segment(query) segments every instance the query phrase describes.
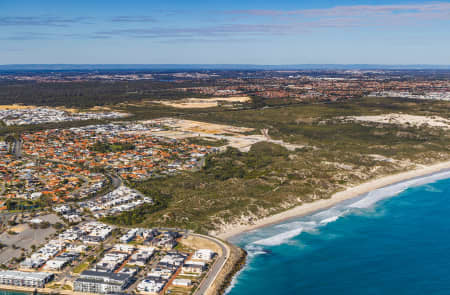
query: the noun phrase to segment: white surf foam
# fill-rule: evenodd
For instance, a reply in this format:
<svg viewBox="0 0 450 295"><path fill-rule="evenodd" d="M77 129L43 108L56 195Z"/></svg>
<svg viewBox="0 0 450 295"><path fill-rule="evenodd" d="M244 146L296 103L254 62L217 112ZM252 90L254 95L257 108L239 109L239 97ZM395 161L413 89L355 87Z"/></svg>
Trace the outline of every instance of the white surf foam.
<svg viewBox="0 0 450 295"><path fill-rule="evenodd" d="M438 189L431 185L427 185L425 188L426 191L429 192L436 193L440 193L444 192L442 190Z"/></svg>
<svg viewBox="0 0 450 295"><path fill-rule="evenodd" d="M244 267L241 268L233 277L229 285L225 291L224 293L225 295L230 293L230 292L234 287L237 283L238 279L239 278L241 273L245 270L248 270L249 266L250 258L252 257L249 257L249 253L246 246L246 250L248 254Z"/></svg>
<svg viewBox="0 0 450 295"><path fill-rule="evenodd" d="M353 203L342 205L338 205L310 216L307 220L290 222L274 226L274 229L279 229L284 231L266 238L260 239L252 243L253 245L272 246L280 245L286 243L293 238L299 235L303 232L310 232L320 227L336 221L340 218L355 211L354 209L364 209L372 207L376 203L384 199L395 196L410 187L419 186L421 185L450 177L450 171L443 171L445 172L438 173L425 177L410 180L402 182L386 187L375 190L367 194Z"/></svg>
<svg viewBox="0 0 450 295"><path fill-rule="evenodd" d="M311 221L294 221L292 222L280 224L275 226L275 228L279 229L280 228L288 230L292 230L301 227L306 231L311 229L315 227L316 223L317 222Z"/></svg>
<svg viewBox="0 0 450 295"><path fill-rule="evenodd" d="M293 238L297 236L303 232L314 232L320 227L337 220L341 217L349 212L349 209L344 207L335 207L319 212L309 217L311 220L303 221L297 221L281 224L274 227L278 229L286 230L285 231L272 236L255 241L253 244L268 246L273 246L280 245L287 242Z"/></svg>
<svg viewBox="0 0 450 295"><path fill-rule="evenodd" d="M337 216L333 216L320 221L320 225L321 223L322 225L330 223L335 221L338 220L341 215L335 215Z"/></svg>
<svg viewBox="0 0 450 295"><path fill-rule="evenodd" d="M253 242L255 244L269 246L274 246L283 244L294 237L299 235L303 230L303 228L301 227L296 229L281 233L271 237L263 239Z"/></svg>
<svg viewBox="0 0 450 295"><path fill-rule="evenodd" d="M246 245L244 249L245 249L249 258L253 257L254 256L264 254L266 253L262 247L260 246L258 246L253 243L251 244Z"/></svg>
<svg viewBox="0 0 450 295"><path fill-rule="evenodd" d="M364 197L357 201L349 205L349 207L354 208L358 208L362 209L372 207L376 203L384 199L395 196L399 194L408 188L423 185L432 182L450 177L450 171L446 171L438 173L426 177L418 178L409 180L402 182L389 186L375 190L369 193Z"/></svg>
<svg viewBox="0 0 450 295"><path fill-rule="evenodd" d="M237 282L240 272L249 267L250 262L254 256L258 255L267 254L264 250L264 246L277 246L288 242L293 238L299 235L303 232L309 232L333 222L344 216L360 209L369 208L379 201L396 195L408 188L422 185L450 177L450 170L425 177L406 181L373 191L364 196L353 203L341 204L305 218L306 220L284 223L274 226L270 231L276 230L277 232L284 231L267 238L260 239L245 246L248 256L245 267L234 277L230 285L225 292L226 295L231 291ZM255 230L253 234L258 232L260 230Z"/></svg>
<svg viewBox="0 0 450 295"><path fill-rule="evenodd" d="M400 193L406 189L407 188L394 187L393 188L387 189L379 189L371 192L361 199L349 205L349 207L354 208L358 208L362 209L371 207L376 203L382 200L396 195Z"/></svg>

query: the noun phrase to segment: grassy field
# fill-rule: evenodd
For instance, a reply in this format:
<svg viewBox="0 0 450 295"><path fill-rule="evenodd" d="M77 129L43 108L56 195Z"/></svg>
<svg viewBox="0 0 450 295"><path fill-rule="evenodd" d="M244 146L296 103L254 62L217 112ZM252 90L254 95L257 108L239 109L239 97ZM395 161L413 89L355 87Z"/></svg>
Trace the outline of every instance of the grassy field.
<svg viewBox="0 0 450 295"><path fill-rule="evenodd" d="M223 224L241 220L246 221L276 213L307 202L322 198L328 198L335 192L375 177L409 169L415 164L426 164L450 159L450 131L436 128L403 126L388 124L344 122L341 117L346 116L403 113L450 118L450 102L414 101L383 98L366 98L358 100L336 103L295 105L273 108L217 112L186 112L183 117L195 120L229 124L259 129L267 128L271 137L289 142L309 146L295 151L289 151L275 144L261 143L255 144L247 154L229 148L225 153L209 156L202 170L167 178L157 179L129 184L157 200L158 208L143 208L111 218L109 222L127 225L164 226L188 228L203 232L209 232L217 229Z"/></svg>
<svg viewBox="0 0 450 295"><path fill-rule="evenodd" d="M84 262L82 263L81 263L74 268L72 272L77 274L82 272L88 268L89 266L89 262Z"/></svg>
<svg viewBox="0 0 450 295"><path fill-rule="evenodd" d="M225 145L229 143L228 142L226 139L222 139L218 140L213 138L197 137L191 137L186 139L189 143L199 145L215 147L220 147Z"/></svg>

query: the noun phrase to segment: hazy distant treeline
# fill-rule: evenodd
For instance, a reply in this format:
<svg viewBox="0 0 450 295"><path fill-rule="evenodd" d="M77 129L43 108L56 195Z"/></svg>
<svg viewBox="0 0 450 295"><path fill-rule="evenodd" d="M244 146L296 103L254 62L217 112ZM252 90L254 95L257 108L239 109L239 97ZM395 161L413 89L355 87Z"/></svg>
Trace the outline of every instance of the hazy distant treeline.
<svg viewBox="0 0 450 295"><path fill-rule="evenodd" d="M179 83L176 84L167 82L153 81L118 81L114 82L104 81L74 82L43 83L31 82L0 82L0 105L19 103L29 105L62 106L71 107L91 107L97 105L114 104L122 102L138 100L146 98L150 99L179 99L192 96L194 94L174 90L175 87L186 87L197 86L193 82Z"/></svg>

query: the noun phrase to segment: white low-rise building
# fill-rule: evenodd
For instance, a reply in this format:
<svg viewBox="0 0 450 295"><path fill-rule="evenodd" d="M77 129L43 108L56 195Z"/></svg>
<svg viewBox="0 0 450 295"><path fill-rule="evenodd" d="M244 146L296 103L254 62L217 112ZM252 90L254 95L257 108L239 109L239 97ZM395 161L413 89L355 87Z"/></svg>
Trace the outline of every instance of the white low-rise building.
<svg viewBox="0 0 450 295"><path fill-rule="evenodd" d="M202 261L195 261L189 260L191 261L186 261L182 268L182 271L186 273L193 273L200 274L204 271L206 270L206 263Z"/></svg>
<svg viewBox="0 0 450 295"><path fill-rule="evenodd" d="M173 280L173 285L176 286L188 287L192 285L192 281L188 279L177 279Z"/></svg>
<svg viewBox="0 0 450 295"><path fill-rule="evenodd" d="M48 261L47 261L44 268L48 270L56 270L58 271L62 269L69 261L68 259L52 259Z"/></svg>
<svg viewBox="0 0 450 295"><path fill-rule="evenodd" d="M192 257L193 260L198 260L209 261L213 259L216 253L214 251L207 249L200 249L196 251Z"/></svg>
<svg viewBox="0 0 450 295"><path fill-rule="evenodd" d="M159 293L164 287L166 283L166 281L159 281L150 279L146 279L144 280L138 284L137 289L138 291L142 292L155 293Z"/></svg>
<svg viewBox="0 0 450 295"><path fill-rule="evenodd" d="M25 287L44 288L46 283L53 279L54 275L53 273L41 272L32 272L10 271L0 271L0 284L7 285L11 285Z"/></svg>

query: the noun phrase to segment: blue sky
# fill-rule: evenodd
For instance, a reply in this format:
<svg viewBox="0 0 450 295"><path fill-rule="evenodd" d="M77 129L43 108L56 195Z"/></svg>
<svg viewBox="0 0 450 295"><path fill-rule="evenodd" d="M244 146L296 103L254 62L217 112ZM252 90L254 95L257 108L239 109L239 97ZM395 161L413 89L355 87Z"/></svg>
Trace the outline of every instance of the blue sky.
<svg viewBox="0 0 450 295"><path fill-rule="evenodd" d="M349 64L450 64L450 1L415 1L393 0L364 1L348 0L341 1L321 0L308 1L298 0L259 1L253 0L204 1L188 0L155 1L131 0L124 1L86 0L0 0L0 64L89 63L182 64L240 64L323 64L338 63Z"/></svg>

